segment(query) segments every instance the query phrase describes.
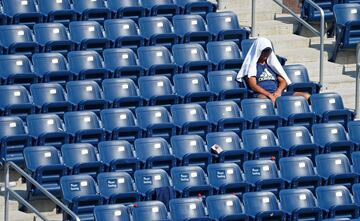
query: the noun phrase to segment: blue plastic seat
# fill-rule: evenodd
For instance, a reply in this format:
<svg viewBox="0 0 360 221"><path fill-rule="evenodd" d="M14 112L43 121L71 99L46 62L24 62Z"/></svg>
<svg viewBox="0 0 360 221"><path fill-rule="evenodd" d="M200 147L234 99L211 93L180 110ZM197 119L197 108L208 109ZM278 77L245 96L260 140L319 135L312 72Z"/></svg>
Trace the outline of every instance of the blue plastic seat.
<svg viewBox="0 0 360 221"><path fill-rule="evenodd" d="M289 216L293 220L313 219L314 220L322 220L322 210L317 206L315 197L312 192L307 189L291 189L287 190L280 190L280 198L282 210L284 210Z"/></svg>
<svg viewBox="0 0 360 221"><path fill-rule="evenodd" d="M167 171L165 171L161 169L143 169L141 170L136 170L134 174L135 183L138 191L140 193L147 197L147 199L151 199L153 195L156 188L166 187L170 187L171 185L170 178L166 172Z"/></svg>
<svg viewBox="0 0 360 221"><path fill-rule="evenodd" d="M352 187L353 198L355 203L358 205L360 204L360 184L354 184Z"/></svg>
<svg viewBox="0 0 360 221"><path fill-rule="evenodd" d="M33 178L43 187L48 191L54 195L59 197L61 195L60 178L65 175L67 175L67 169L61 162L59 154L57 149L51 146L34 146L30 147L26 147L24 150L24 157L27 170L28 170ZM34 186L30 183L27 183L27 200L29 200L31 196L36 196L41 195L41 192Z"/></svg>
<svg viewBox="0 0 360 221"><path fill-rule="evenodd" d="M290 187L294 189L297 188L306 188L315 193L315 188L322 185L322 178L315 173L315 170L312 162L309 158L300 156L294 156L292 157L287 157L281 158L279 162L280 167L280 173L282 178L288 182Z"/></svg>
<svg viewBox="0 0 360 221"><path fill-rule="evenodd" d="M104 63L105 68L109 70L114 73L113 74L114 78L121 78L123 77L130 78L136 82L139 77L144 75L145 71L142 67L138 65L137 58L136 54L131 50L127 48L117 48L115 49L106 49L103 51Z"/></svg>
<svg viewBox="0 0 360 221"><path fill-rule="evenodd" d="M69 28L71 40L72 40L78 44L80 50L94 50L100 53L105 49L111 47L111 41L104 36L102 31L102 27L98 22L94 21L74 21L69 24Z"/></svg>
<svg viewBox="0 0 360 221"><path fill-rule="evenodd" d="M202 136L204 139L207 133L212 131L212 127L211 123L207 119L206 114L203 108L198 104L179 104L171 106L171 112L173 117L173 121L175 125L181 129L181 134L196 134Z"/></svg>
<svg viewBox="0 0 360 221"><path fill-rule="evenodd" d="M210 196L206 198L206 203L209 215L210 218L216 219L220 221L232 220L245 221L249 221L249 216L245 215L243 210L243 206L240 200L237 196L236 196L228 194L224 195L218 195Z"/></svg>
<svg viewBox="0 0 360 221"><path fill-rule="evenodd" d="M111 140L126 140L134 143L135 139L143 137L143 131L138 125L135 118L133 113L129 109L123 108L116 108L112 109L105 109L100 112L103 127L104 127L109 134L111 134Z"/></svg>
<svg viewBox="0 0 360 221"><path fill-rule="evenodd" d="M171 169L171 175L174 187L182 196L184 198L195 196L206 196L213 195L214 189L208 184L207 177L204 171L198 166L181 166L179 167L175 167Z"/></svg>
<svg viewBox="0 0 360 221"><path fill-rule="evenodd" d="M173 28L171 23L167 18L163 17L144 17L139 19L139 26L141 35L146 39L147 39L148 45L159 45L164 46L170 49L172 45L179 43L179 37L173 32ZM147 1L151 1L153 0L149 0Z"/></svg>
<svg viewBox="0 0 360 221"><path fill-rule="evenodd" d="M69 70L76 74L77 79L80 80L90 79L99 81L103 79L109 78L111 74L111 72L103 67L102 63L102 59L101 57L97 52L93 51L74 51L68 53L68 56Z"/></svg>
<svg viewBox="0 0 360 221"><path fill-rule="evenodd" d="M26 56L22 55L4 55L0 56L0 76L2 83L3 84L7 84L11 85L16 84L20 84L27 87L31 84L37 83L39 80L39 76L32 72L31 67L32 66L30 61Z"/></svg>
<svg viewBox="0 0 360 221"><path fill-rule="evenodd" d="M343 185L351 189L351 187L354 183L358 183L359 179L359 175L352 172L351 167L349 160L346 156L342 154L331 153L329 154L322 154L317 156L316 159L317 173L327 181L325 182L329 185L338 184Z"/></svg>
<svg viewBox="0 0 360 221"><path fill-rule="evenodd" d="M216 159L220 162L232 162L237 164L242 167L243 162L247 160L248 160L248 153L242 148L241 141L239 137L236 133L229 131L227 132L223 132L209 133L206 135L207 145L208 150L211 152L211 147L216 144L220 146L222 150L219 154L217 154L218 159Z"/></svg>
<svg viewBox="0 0 360 221"><path fill-rule="evenodd" d="M79 142L84 143L91 143L95 145L100 141L106 140L106 134L105 129L101 127L99 119L94 112L86 111L77 111L75 112L66 112L64 115L64 119L66 130L69 133L74 137L73 141L77 143Z"/></svg>
<svg viewBox="0 0 360 221"><path fill-rule="evenodd" d="M154 16L164 16L170 19L175 15L178 14L180 14L180 9L178 5L174 4L173 0L140 0L141 5L147 9L149 15Z"/></svg>
<svg viewBox="0 0 360 221"><path fill-rule="evenodd" d="M122 1L116 0L107 0L109 9L113 11L116 14L115 17L120 18L128 18L133 20L136 21L141 17L142 17L146 16L146 12L147 12L145 8L141 6L140 2L137 0L120 0Z"/></svg>
<svg viewBox="0 0 360 221"><path fill-rule="evenodd" d="M77 143L75 144L64 144L61 148L61 152L63 159L64 164L69 170L71 174L87 174L91 176L95 179L98 174L104 171L104 166L97 158L95 147L88 143Z"/></svg>
<svg viewBox="0 0 360 221"><path fill-rule="evenodd" d="M59 149L62 145L70 142L71 138L69 134L65 131L64 125L60 117L55 114L34 114L32 115L28 115L27 120L27 125L29 133L34 139L36 141L36 145L44 145L53 146Z"/></svg>
<svg viewBox="0 0 360 221"><path fill-rule="evenodd" d="M199 15L193 15L176 15L173 17L174 31L175 33L181 37L182 41L182 43L189 43L191 42L200 44L201 46L205 48L207 43L213 40L213 36L212 35L207 29L207 25L204 19Z"/></svg>
<svg viewBox="0 0 360 221"><path fill-rule="evenodd" d="M41 24L38 24L34 25L33 29L36 39L37 42L41 45L43 53L44 52L59 52L65 54L70 51L72 51L76 50L77 46L77 44L69 38L68 33L64 25L60 23L45 23Z"/></svg>
<svg viewBox="0 0 360 221"><path fill-rule="evenodd" d="M180 96L176 95L174 91L173 87L169 79L165 76L157 75L159 76L145 76L138 78L138 83L140 92L142 96L146 99L147 99L148 103L149 106L160 105L165 107L169 110L171 105L180 103L182 101Z"/></svg>
<svg viewBox="0 0 360 221"><path fill-rule="evenodd" d="M119 204L115 204L113 205L100 205L95 207L94 210L94 216L96 221L100 221L104 220L111 221L130 221L130 212L129 212L127 207L123 205Z"/></svg>
<svg viewBox="0 0 360 221"><path fill-rule="evenodd" d="M242 118L241 111L238 105L234 102L229 100L219 101L209 102L206 104L206 108L208 116L209 121L213 123L217 129L217 131L231 131L236 132L239 136L243 130L247 129L247 124L246 119Z"/></svg>
<svg viewBox="0 0 360 221"><path fill-rule="evenodd" d="M265 191L263 190L274 192L272 193L278 194L280 190L286 188L286 184L285 180L279 177L278 170L276 165L274 161L268 160L253 160L251 161L245 161L243 165L244 170L245 180L253 185L256 191Z"/></svg>
<svg viewBox="0 0 360 221"><path fill-rule="evenodd" d="M176 136L171 136L171 142L172 150L174 155L178 160L179 164L184 165L182 166L195 165L200 167L204 170L206 170L207 166L212 163L212 156L210 152L206 150L205 144L203 140L200 136L196 135L180 135Z"/></svg>
<svg viewBox="0 0 360 221"><path fill-rule="evenodd" d="M327 213L329 218L338 218L336 217L343 218L345 217L350 218L359 218L359 207L355 205L350 192L346 187L339 185L333 185L331 186L321 186L316 189L316 194L318 201L319 207L323 209Z"/></svg>
<svg viewBox="0 0 360 221"><path fill-rule="evenodd" d="M283 118L276 114L275 109L270 99L263 99L253 98L251 99L245 99L241 101L241 105L243 116L250 124L251 122L251 127L256 129L259 128L265 128L270 129L274 132L278 129L276 128L283 126Z"/></svg>
<svg viewBox="0 0 360 221"><path fill-rule="evenodd" d="M341 97L338 93L330 92L328 93L315 94L310 97L310 98L312 110L321 118L321 122L327 123L328 122L337 122L341 123L345 127L347 127L348 122L353 120L354 118L354 112L344 107L344 105Z"/></svg>
<svg viewBox="0 0 360 221"><path fill-rule="evenodd" d="M125 172L106 172L100 173L97 177L98 187L99 185L99 191L102 196L104 196L109 204L116 204L125 203L136 202L141 200L141 195L136 192L134 182L130 175Z"/></svg>
<svg viewBox="0 0 360 221"><path fill-rule="evenodd" d="M98 194L97 185L92 177L88 175L72 175L70 176L65 176L61 177L60 182L61 188L63 195L63 200L66 205L77 215L78 215L81 220L85 220L87 221L94 220L94 216L93 212L95 207L104 203L105 198ZM69 220L70 217L65 213L63 213L63 220Z"/></svg>
<svg viewBox="0 0 360 221"><path fill-rule="evenodd" d="M209 179L209 183L215 188L218 194L233 193L240 195L246 192L250 192L252 186L247 182L243 178L243 173L238 165L234 163L219 163L215 164L210 164L207 168L208 175Z"/></svg>
<svg viewBox="0 0 360 221"><path fill-rule="evenodd" d="M216 100L216 94L210 91L209 92L208 86L205 79L201 74L195 73L189 73L185 74L178 74L173 77L175 92L183 98L184 103L195 103L200 104L203 108L209 102Z"/></svg>
<svg viewBox="0 0 360 221"><path fill-rule="evenodd" d="M285 64L284 69L291 81L291 84L287 86L287 91L290 92L307 92L311 94L315 94L320 92L321 86L320 84L310 81L308 71L306 67L304 65L300 64L293 64L291 65L286 65Z"/></svg>
<svg viewBox="0 0 360 221"><path fill-rule="evenodd" d="M75 74L68 70L67 66L67 62L65 58L62 54L58 53L36 53L38 54L33 54L32 59L33 64L34 72L42 78L42 82L54 82L64 84L68 81L71 81L75 79Z"/></svg>
<svg viewBox="0 0 360 221"><path fill-rule="evenodd" d="M18 164L23 164L24 162L23 151L24 147L32 145L32 141L31 137L27 134L24 123L20 118L16 117L0 117L0 150L1 156L0 154L1 159L0 159L2 163L9 161L12 161Z"/></svg>
<svg viewBox="0 0 360 221"><path fill-rule="evenodd" d="M141 35L140 37L139 29L138 25L131 19L113 19L109 20L106 20L104 24L105 34L106 32L107 37L113 41L114 45L114 47L118 48L125 47L130 48L134 50L136 50L138 47L145 46L145 40Z"/></svg>
<svg viewBox="0 0 360 221"><path fill-rule="evenodd" d="M320 12L308 3L306 2L305 1L303 5L302 3L301 12L301 17L307 21L320 21ZM327 0L315 0L314 2L320 7L324 10L324 14L326 22L327 21L331 21L334 19L333 8L334 4L340 3L339 2L339 0L333 1Z"/></svg>
<svg viewBox="0 0 360 221"><path fill-rule="evenodd" d="M183 198L181 199L174 199L170 201L169 205L170 209L171 217L173 221L186 221L184 220L194 221L198 220L205 221L213 221L216 219L209 218L206 213L204 204L203 203L201 198Z"/></svg>
<svg viewBox="0 0 360 221"><path fill-rule="evenodd" d="M2 0L2 6L4 14L6 14L9 18L9 22L12 24L25 24L29 26L31 26L35 24L36 23L41 23L45 20L44 15L37 11L35 1L33 0Z"/></svg>
<svg viewBox="0 0 360 221"><path fill-rule="evenodd" d="M327 123L323 124L314 124L312 128L313 137L314 139L314 143L322 147L323 148L325 153L336 152L340 153L344 153L350 158L352 152L355 151L355 144L352 142L348 140L346 132L344 128L341 124L335 123Z"/></svg>
<svg viewBox="0 0 360 221"><path fill-rule="evenodd" d="M4 86L0 86L0 95L1 93L0 102L0 114L2 111L3 115L10 116L18 116L24 119L29 114L34 114L36 111L36 107L33 103L29 93L26 89L26 88L20 85L2 85Z"/></svg>
<svg viewBox="0 0 360 221"><path fill-rule="evenodd" d="M133 176L134 172L140 168L140 162L135 156L134 151L132 146L129 142L122 140L117 140L115 141L103 141L98 143L99 158L105 166L107 171L112 172L126 172Z"/></svg>
<svg viewBox="0 0 360 221"><path fill-rule="evenodd" d="M352 121L348 123L348 131L349 139L356 144L357 144L358 148L360 147L360 121Z"/></svg>
<svg viewBox="0 0 360 221"><path fill-rule="evenodd" d="M74 10L80 14L81 14L81 19L85 21L93 20L95 21L102 22L105 20L110 19L112 18L112 14L110 10L107 7L104 0L97 0L93 1L83 0L72 0Z"/></svg>
<svg viewBox="0 0 360 221"><path fill-rule="evenodd" d="M74 21L78 19L78 15L71 7L71 0L64 0L60 1L52 0L37 0L39 9L39 11L47 16L47 17L46 21L51 23L56 22L61 23L67 26L69 22Z"/></svg>
<svg viewBox="0 0 360 221"><path fill-rule="evenodd" d="M216 11L217 5L209 1L205 0L174 0L175 4L179 5L181 8L183 14L197 14L202 16L205 17L208 13Z"/></svg>
<svg viewBox="0 0 360 221"><path fill-rule="evenodd" d="M244 130L242 133L242 138L244 150L250 153L253 159L269 159L278 161L283 155L283 150L277 143L275 135L271 130L267 129L252 129L250 130Z"/></svg>
<svg viewBox="0 0 360 221"><path fill-rule="evenodd" d="M170 221L170 219L168 219L168 214L167 209L164 203L160 201L148 201L144 202L139 202L133 207L131 209L134 221L142 221L146 216L146 220L153 221L161 220L164 221Z"/></svg>
<svg viewBox="0 0 360 221"><path fill-rule="evenodd" d="M98 84L94 81L86 80L81 81L71 81L66 84L66 88L68 96L68 100L76 106L78 110L82 111L83 110L90 110L98 112L103 109L109 108L109 103L103 98L103 94L101 89Z"/></svg>
<svg viewBox="0 0 360 221"><path fill-rule="evenodd" d="M134 82L130 79L124 78L118 78L116 79L107 79L103 80L102 85L104 96L108 101L112 102L112 106L116 108L123 107L134 109L137 107L142 106L146 104L146 100L140 96L140 94L137 87Z"/></svg>
<svg viewBox="0 0 360 221"><path fill-rule="evenodd" d="M2 25L4 26L0 26L0 32L2 33L0 37L0 46L3 48L4 54L21 54L29 56L31 56L32 53L36 53L40 51L40 45L36 42L34 40L30 28L25 25ZM10 3L13 4L15 3Z"/></svg>
<svg viewBox="0 0 360 221"><path fill-rule="evenodd" d="M256 220L272 220L285 221L286 219L286 213L280 209L279 203L276 197L273 193L269 192L250 192L244 194L243 199L245 213L247 214Z"/></svg>
<svg viewBox="0 0 360 221"><path fill-rule="evenodd" d="M208 61L206 53L204 49L200 44L194 43L189 43L185 44L179 44L175 45L172 47L172 51L174 58L175 63L179 65L181 68L183 73L187 73L191 72L200 73L205 76L206 76L208 72L212 70L212 66L211 62Z"/></svg>
<svg viewBox="0 0 360 221"><path fill-rule="evenodd" d="M170 51L166 48L162 46L151 46L147 47L140 47L137 51L139 58L139 62L141 66L145 69L146 69L148 75L163 75L168 76L170 80L174 74L175 75L179 73L179 66L173 63Z"/></svg>
<svg viewBox="0 0 360 221"><path fill-rule="evenodd" d="M176 159L170 151L170 147L167 141L160 137L155 137L151 138L144 138L136 139L134 143L136 154L139 159L142 163L144 168L159 168L164 170L169 173L171 168L176 166Z"/></svg>
<svg viewBox="0 0 360 221"><path fill-rule="evenodd" d="M310 158L315 163L315 156L322 152L322 149L317 145L313 143L310 133L305 127L301 126L288 126L286 127L282 127L278 128L277 133L279 144L282 148L286 150L289 156L306 156Z"/></svg>
<svg viewBox="0 0 360 221"><path fill-rule="evenodd" d="M161 137L169 141L172 136L176 135L176 126L172 123L170 114L166 108L161 106L149 106L147 107L140 107L135 110L138 121L139 126L145 130L147 137Z"/></svg>
<svg viewBox="0 0 360 221"><path fill-rule="evenodd" d="M240 50L238 46L235 42L231 41L220 41L214 42L216 41L212 42L209 42L207 45L208 56L210 61L214 64L214 69L219 70L230 70L239 71L242 65L243 61L243 57Z"/></svg>
<svg viewBox="0 0 360 221"><path fill-rule="evenodd" d="M235 42L240 46L242 40L250 38L249 37L249 31L245 29L240 26L238 21L237 16L234 12L214 12L212 13L208 13L206 17L207 21L207 23L212 24L208 27L210 32L216 36L218 41L229 40L231 40Z"/></svg>

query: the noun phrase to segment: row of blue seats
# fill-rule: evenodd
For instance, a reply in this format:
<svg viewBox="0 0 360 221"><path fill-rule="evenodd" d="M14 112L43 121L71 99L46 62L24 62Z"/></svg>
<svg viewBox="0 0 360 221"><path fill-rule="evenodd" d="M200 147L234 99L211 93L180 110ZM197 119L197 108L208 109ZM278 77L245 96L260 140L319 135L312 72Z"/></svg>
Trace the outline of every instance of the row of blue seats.
<svg viewBox="0 0 360 221"><path fill-rule="evenodd" d="M179 14L190 14L194 13L204 16L208 13L216 11L217 5L205 0L118 0L33 0L1 0L2 7L0 24L26 24L31 26L36 23L49 22L61 22L65 24L75 20L93 20L102 21L113 18L131 18L136 20L141 17L148 16L158 16L156 15L166 16L170 18L174 15Z"/></svg>
<svg viewBox="0 0 360 221"><path fill-rule="evenodd" d="M212 24L208 26L202 17L197 15L175 15L173 20L174 26L166 17L146 17L139 19L139 27L135 22L130 19L120 19L106 20L104 24L104 29L97 21L76 21L69 23L69 32L64 25L57 23L34 24L33 31L25 25L10 25L0 26L1 35L0 44L3 49L3 53L9 54L13 54L17 53L30 55L37 52L42 51L48 52L53 51L59 51L63 53L77 49L84 50L93 49L99 51L111 47L129 47L133 49L146 45L163 45L169 48L174 44L191 42L195 41L205 45L210 41L234 40L240 47L241 41L249 38L249 31L244 29L239 25L236 14L232 12L221 12L217 13L209 13L207 21Z"/></svg>

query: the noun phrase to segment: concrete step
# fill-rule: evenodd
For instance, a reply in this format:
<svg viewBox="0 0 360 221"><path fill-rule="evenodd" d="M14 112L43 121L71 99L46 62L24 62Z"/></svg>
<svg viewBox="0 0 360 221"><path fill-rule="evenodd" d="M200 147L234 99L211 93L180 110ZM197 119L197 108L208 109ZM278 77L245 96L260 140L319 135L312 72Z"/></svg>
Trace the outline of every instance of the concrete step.
<svg viewBox="0 0 360 221"><path fill-rule="evenodd" d="M237 11L233 11L238 15L238 19L241 25L251 26L251 22L250 24L251 18L251 14L250 10L239 10L241 11L235 10ZM265 21L274 20L275 16L275 13L271 11L267 12L263 12L258 14L256 14L256 20L257 22L261 21Z"/></svg>
<svg viewBox="0 0 360 221"><path fill-rule="evenodd" d="M230 10L234 11L243 10L249 10L250 13L252 0L218 0L219 10ZM263 12L268 12L281 13L282 11L281 7L280 7L275 3L271 0L256 0L256 13Z"/></svg>
<svg viewBox="0 0 360 221"><path fill-rule="evenodd" d="M281 22L273 20L269 21L262 21L256 22L255 36L262 36L267 37L265 36L282 35L291 35L294 31L294 26L291 24L285 24Z"/></svg>
<svg viewBox="0 0 360 221"><path fill-rule="evenodd" d="M14 221L33 221L34 219L34 215L30 214L28 214L18 211L11 211L9 215L9 220ZM1 220L4 216L4 214L2 210L0 213Z"/></svg>
<svg viewBox="0 0 360 221"><path fill-rule="evenodd" d="M279 49L275 48L277 54L282 56L288 59L288 63L296 63L298 64L310 62L319 62L319 56L320 58L319 52L318 50L310 48L300 48L292 49L294 48L284 49ZM325 59L326 61L327 59L327 53L324 53Z"/></svg>
<svg viewBox="0 0 360 221"><path fill-rule="evenodd" d="M308 48L310 42L309 39L304 37L292 34L293 35L270 35L265 37L269 39L272 41L272 42L277 53L278 50L288 49L291 48L291 49L302 48Z"/></svg>

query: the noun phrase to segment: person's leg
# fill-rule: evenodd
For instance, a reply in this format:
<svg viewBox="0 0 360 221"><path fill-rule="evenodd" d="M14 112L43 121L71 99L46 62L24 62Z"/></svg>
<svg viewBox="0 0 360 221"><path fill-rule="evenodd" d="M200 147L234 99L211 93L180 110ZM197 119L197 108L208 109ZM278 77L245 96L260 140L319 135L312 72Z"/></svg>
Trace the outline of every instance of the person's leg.
<svg viewBox="0 0 360 221"><path fill-rule="evenodd" d="M309 100L311 95L309 93L305 92L293 92L295 93L292 95L296 96L301 96L305 98L307 100Z"/></svg>
<svg viewBox="0 0 360 221"><path fill-rule="evenodd" d="M260 94L256 96L258 97L256 98L267 99L268 99L268 97L264 95Z"/></svg>

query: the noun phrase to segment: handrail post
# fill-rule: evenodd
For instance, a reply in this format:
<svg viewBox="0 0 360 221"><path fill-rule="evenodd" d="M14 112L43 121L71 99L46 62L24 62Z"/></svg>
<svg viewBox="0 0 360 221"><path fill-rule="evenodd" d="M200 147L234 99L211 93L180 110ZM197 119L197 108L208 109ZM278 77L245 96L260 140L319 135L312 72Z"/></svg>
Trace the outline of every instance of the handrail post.
<svg viewBox="0 0 360 221"><path fill-rule="evenodd" d="M251 13L252 11L251 16L251 36L254 37L255 37L256 21L256 0L252 0L252 3L251 8L252 6Z"/></svg>
<svg viewBox="0 0 360 221"><path fill-rule="evenodd" d="M319 82L322 86L321 88L325 87L324 86L324 69L323 71L324 65L324 44L325 26L325 15L323 10L321 8L320 13L321 18L320 37L320 65Z"/></svg>
<svg viewBox="0 0 360 221"><path fill-rule="evenodd" d="M357 43L356 54L357 61L356 65L357 69L356 67L357 74L356 81L355 103L356 118L359 119L360 119L360 42L358 45Z"/></svg>
<svg viewBox="0 0 360 221"><path fill-rule="evenodd" d="M5 190L4 194L5 194L4 200L5 198L4 217L4 221L9 221L9 202L10 198L9 185L9 165L7 164L4 165L5 179Z"/></svg>

